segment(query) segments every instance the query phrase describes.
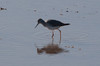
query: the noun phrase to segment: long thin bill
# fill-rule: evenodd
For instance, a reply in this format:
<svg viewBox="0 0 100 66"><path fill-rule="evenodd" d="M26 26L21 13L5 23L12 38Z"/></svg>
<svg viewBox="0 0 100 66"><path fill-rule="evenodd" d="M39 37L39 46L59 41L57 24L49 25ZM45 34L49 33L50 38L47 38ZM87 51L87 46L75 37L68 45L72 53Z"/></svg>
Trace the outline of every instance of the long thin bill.
<svg viewBox="0 0 100 66"><path fill-rule="evenodd" d="M34 27L36 28L37 27L39 23Z"/></svg>

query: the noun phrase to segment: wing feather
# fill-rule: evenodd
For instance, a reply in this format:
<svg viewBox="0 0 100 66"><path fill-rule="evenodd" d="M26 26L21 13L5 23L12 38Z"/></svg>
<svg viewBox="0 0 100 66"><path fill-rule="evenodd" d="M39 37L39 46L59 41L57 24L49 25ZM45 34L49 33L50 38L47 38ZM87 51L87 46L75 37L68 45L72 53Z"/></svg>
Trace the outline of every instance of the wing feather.
<svg viewBox="0 0 100 66"><path fill-rule="evenodd" d="M52 26L56 26L54 27L59 26L63 26L65 24L60 22L61 21L53 20L48 20L47 23Z"/></svg>

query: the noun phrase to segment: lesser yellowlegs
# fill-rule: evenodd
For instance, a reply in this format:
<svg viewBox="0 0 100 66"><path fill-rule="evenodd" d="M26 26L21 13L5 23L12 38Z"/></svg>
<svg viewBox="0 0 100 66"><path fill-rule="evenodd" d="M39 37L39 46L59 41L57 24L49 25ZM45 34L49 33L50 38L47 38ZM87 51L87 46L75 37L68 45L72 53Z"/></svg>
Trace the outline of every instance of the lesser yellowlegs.
<svg viewBox="0 0 100 66"><path fill-rule="evenodd" d="M38 24L42 24L43 26L48 28L48 29L52 30L52 40L54 36L54 30L59 30L60 33L60 42L61 40L61 30L58 29L61 27L67 25L71 25L68 23L63 23L57 20L52 20L44 21L44 20L40 18L39 20L38 18L38 22L36 26L35 25L35 29L38 25Z"/></svg>

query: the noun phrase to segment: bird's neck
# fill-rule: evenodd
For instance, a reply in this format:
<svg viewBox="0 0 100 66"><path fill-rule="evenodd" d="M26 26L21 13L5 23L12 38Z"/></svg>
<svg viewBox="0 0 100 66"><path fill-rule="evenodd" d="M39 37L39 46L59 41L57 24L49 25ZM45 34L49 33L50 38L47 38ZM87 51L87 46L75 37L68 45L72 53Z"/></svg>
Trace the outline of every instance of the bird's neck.
<svg viewBox="0 0 100 66"><path fill-rule="evenodd" d="M46 22L45 21L41 21L41 23L45 28L46 26Z"/></svg>

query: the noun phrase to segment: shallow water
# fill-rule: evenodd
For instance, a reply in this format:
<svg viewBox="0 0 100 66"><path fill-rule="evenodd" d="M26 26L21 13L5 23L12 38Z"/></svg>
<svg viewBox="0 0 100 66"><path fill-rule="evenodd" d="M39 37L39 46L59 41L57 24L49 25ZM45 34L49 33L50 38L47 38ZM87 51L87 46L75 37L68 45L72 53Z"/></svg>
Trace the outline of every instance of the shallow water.
<svg viewBox="0 0 100 66"><path fill-rule="evenodd" d="M100 21L100 12L99 14L100 9L99 6L100 6L99 2L100 0L88 0L84 1L76 0L78 1L66 0L62 0L64 1L58 0L33 0L9 0L11 1L5 0L0 0L0 7L7 8L7 10L4 10L0 11L0 66L40 66L38 65L45 66L100 66L100 58L99 60L100 54L100 47L99 49L100 43L100 25L99 27ZM52 36L52 32L46 28L45 28L41 25L39 25L35 30L34 28L37 23L37 21L39 18L43 18L44 20L49 19L56 19L61 21L65 23L71 23L71 25L69 26L61 27L60 30L62 31L62 35L61 44L59 44L59 37L60 39L59 31L55 31L54 39L53 43L51 36ZM63 50L59 52L54 54L46 53L48 49L49 44L53 44L53 46L49 46L50 47L49 50L52 50L53 51L51 48L56 46L56 48L59 48ZM39 50L43 52L39 54Z"/></svg>

